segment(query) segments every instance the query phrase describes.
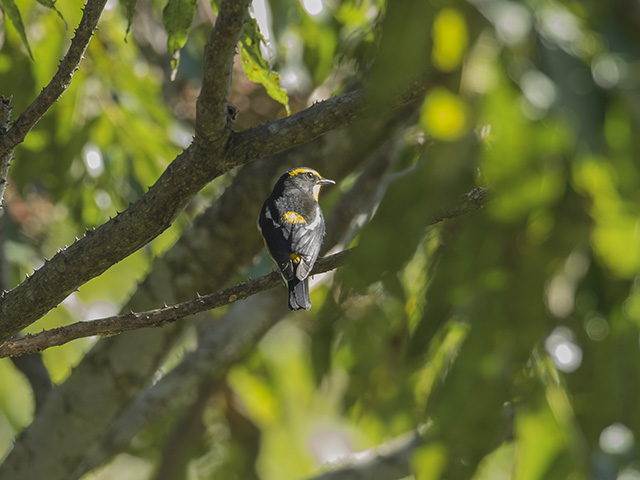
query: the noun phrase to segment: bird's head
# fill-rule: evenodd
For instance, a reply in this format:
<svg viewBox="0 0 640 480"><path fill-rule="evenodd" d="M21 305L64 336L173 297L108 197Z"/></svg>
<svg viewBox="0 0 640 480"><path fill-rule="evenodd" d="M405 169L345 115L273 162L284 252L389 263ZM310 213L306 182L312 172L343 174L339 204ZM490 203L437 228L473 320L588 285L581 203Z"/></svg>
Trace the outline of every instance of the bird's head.
<svg viewBox="0 0 640 480"><path fill-rule="evenodd" d="M310 168L304 167L297 167L286 172L281 176L276 186L276 188L280 185L284 192L289 191L301 190L310 195L317 201L320 190L322 186L336 183L334 181L324 178L316 171Z"/></svg>

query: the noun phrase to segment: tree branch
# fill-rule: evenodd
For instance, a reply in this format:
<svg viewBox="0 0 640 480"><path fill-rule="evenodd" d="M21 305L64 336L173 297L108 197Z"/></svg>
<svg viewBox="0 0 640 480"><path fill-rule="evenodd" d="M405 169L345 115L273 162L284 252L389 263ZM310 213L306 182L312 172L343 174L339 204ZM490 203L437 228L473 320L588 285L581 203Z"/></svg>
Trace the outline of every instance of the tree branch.
<svg viewBox="0 0 640 480"><path fill-rule="evenodd" d="M229 142L229 156L235 159L260 158L307 142L339 126L345 125L365 116L366 99L364 90L355 90L315 104L293 115L243 131L233 133ZM416 102L423 98L428 88L447 77L438 73L430 73L424 75L405 90L404 94L395 99L390 107L397 108Z"/></svg>
<svg viewBox="0 0 640 480"><path fill-rule="evenodd" d="M77 322L72 324L10 340L0 345L0 358L17 356L38 352L51 347L65 344L76 339L99 335L105 337L143 328L160 327L192 315L224 306L280 285L281 281L279 274L274 271L267 275L209 294L174 305L137 313L133 312L94 320ZM484 187L479 187L465 195L460 203L436 216L429 224L430 225L451 219L482 207L488 198L489 190ZM340 267L347 262L350 249L319 259L314 268L312 274L319 274ZM385 167L384 161L381 167Z"/></svg>
<svg viewBox="0 0 640 480"><path fill-rule="evenodd" d="M254 296L229 308L222 319L204 328L198 336L198 346L196 350L185 355L180 364L138 397L109 429L108 433L88 451L71 478L79 478L87 472L107 462L109 458L126 448L134 435L141 431L167 410L186 405L203 382L211 383L222 376L232 364L242 359L268 330L289 312L278 292L272 291L262 295ZM237 205L239 199L255 197L256 205L250 209L243 203L241 211L258 210L270 186L256 179L274 177L289 166L303 163L315 167L331 178L339 179L344 177L346 165L353 161L366 159L383 144L388 143L387 136L396 137L406 126L406 116L395 112L393 121L381 120L364 128L352 128L345 131L339 131L305 146L288 152L280 156L287 159L287 163L274 170L272 162L255 162L241 170L235 181L245 176L245 181L239 184L249 183L247 190L239 194L230 205ZM335 208L329 216L328 222L337 232L336 237L340 237L349 226L351 218L340 222L334 220ZM362 188L362 184L357 182L350 190ZM239 221L237 215L232 216L235 226ZM226 211L224 201L221 210ZM84 384L91 379L83 379Z"/></svg>
<svg viewBox="0 0 640 480"><path fill-rule="evenodd" d="M4 194L7 184L9 168L12 160L13 149L7 149L4 153L0 153L0 208L4 210ZM12 111L11 98L5 98L4 96L0 96L0 144L8 131Z"/></svg>
<svg viewBox="0 0 640 480"><path fill-rule="evenodd" d="M490 198L490 192L489 188L480 186L465 195L460 203L449 209L441 212L433 216L433 223L437 223L446 220L454 218L468 212L481 208Z"/></svg>
<svg viewBox="0 0 640 480"><path fill-rule="evenodd" d="M24 376L30 384L34 396L35 406L35 413L37 414L41 411L53 388L53 384L50 376L42 357L40 353L11 358L14 365Z"/></svg>
<svg viewBox="0 0 640 480"><path fill-rule="evenodd" d="M413 472L411 462L412 455L416 449L427 442L425 429L419 429L413 432L402 435L384 444L365 450L353 453L340 461L336 468L314 477L309 478L309 480L396 480L410 476Z"/></svg>
<svg viewBox="0 0 640 480"><path fill-rule="evenodd" d="M298 114L233 135L226 142L225 137L217 137L222 142L215 148L192 145L174 160L147 193L126 210L98 228L87 232L84 237L60 252L18 286L0 297L0 342L5 341L52 309L77 288L134 252L164 231L196 193L208 183L230 169L275 151L284 150L308 141L330 131L346 125L363 115L363 92L356 92L342 95L314 106ZM405 94L398 102L412 102L423 95L430 81L426 78L414 85L415 91ZM216 28L222 23L219 17ZM293 125L295 119L301 121Z"/></svg>
<svg viewBox="0 0 640 480"><path fill-rule="evenodd" d="M305 164L338 181L361 166L388 138L407 126L411 117L406 115L406 109L399 109L372 121L337 130L302 146L250 164L239 170L216 203L199 215L174 246L161 257L155 259L151 271L125 308L141 311L153 308L163 301L174 303L191 299L197 291L215 291L231 281L264 248L255 229L255 219L274 182L283 171L296 165ZM141 429L118 420L133 399L147 396L140 394L188 322L176 322L163 328L145 329L102 339L90 350L64 383L53 391L43 410L22 433L0 468L0 479L39 478L45 476L52 480L72 480L74 470L89 471L129 444L123 428L134 434ZM227 323L228 311L223 322L212 327L216 334L211 347L231 361L242 351L247 351L275 321L258 313L273 311L282 315L286 308L281 296L267 293L233 305L229 310L244 312ZM210 374L213 368L224 370L224 362L214 364L203 358L195 363ZM160 410L183 391L170 390L169 396L159 397ZM252 303L261 300L261 307L253 310ZM201 383L202 375L187 382ZM189 371L184 370L182 380L189 378ZM141 415L148 417L153 411L145 410ZM69 414L75 419L72 425L68 423ZM29 462L37 454L39 462ZM115 435L125 443L115 442ZM265 306L267 299L274 301Z"/></svg>
<svg viewBox="0 0 640 480"><path fill-rule="evenodd" d="M227 118L227 103L234 57L250 1L246 0L226 0L220 5L218 17L205 45L203 63L203 85L196 104L196 141L202 142L204 146L217 143L219 136L227 137L229 133Z"/></svg>
<svg viewBox="0 0 640 480"><path fill-rule="evenodd" d="M218 168L211 158L224 159L223 151L227 138L218 131L215 144L207 143L207 155L196 154L193 148L189 148L175 159L145 195L126 210L97 229L88 231L83 238L61 251L18 286L0 297L0 342L8 339L56 306L74 290L146 244L170 226L173 220L196 193L210 181L232 167ZM39 97L20 117L2 141L20 134L19 142L69 83L79 61L82 57L106 0L89 0L84 15L70 49L54 78ZM226 63L230 74L235 45L246 12L237 10L240 2L225 1L221 8L226 14L219 17L207 48L208 56L208 75L219 74L215 69ZM206 94L203 99L226 104L227 91ZM212 90L219 86L214 79L205 79L205 86ZM235 31L235 40L227 37L230 31ZM220 114L220 121L225 120L225 111ZM231 128L225 123L228 137ZM212 113L207 115L207 120L212 120Z"/></svg>
<svg viewBox="0 0 640 480"><path fill-rule="evenodd" d="M12 359L14 366L20 371L30 384L34 397L36 414L40 412L53 386L49 373L43 361L41 354L19 356ZM3 204L3 197L7 182L8 173L12 157L13 150L11 150L0 159L0 290L4 290L10 287L10 265L6 258L5 251L7 220L7 212ZM12 111L11 98L0 97L0 136L7 131Z"/></svg>
<svg viewBox="0 0 640 480"><path fill-rule="evenodd" d="M199 387L201 379L211 382L211 372L218 374L227 370L231 364L240 360L245 352L253 345L276 323L282 318L286 309L281 297L277 295L252 296L247 302L238 303L228 310L222 320L214 324L200 335L198 347L195 351L188 353L177 367L168 373L135 401L110 429L108 435L104 437L100 443L88 450L71 478L79 478L89 471L106 462L111 456L125 448L134 436L165 411L185 403ZM457 208L458 216L464 213L461 208ZM347 222L340 229L348 227ZM320 260L325 261L332 257ZM275 272L266 277L275 275Z"/></svg>
<svg viewBox="0 0 640 480"><path fill-rule="evenodd" d="M291 147L305 143L339 126L345 125L362 116L365 104L364 93L361 89L343 94L313 105L295 114L239 132L234 132L230 138L229 155L233 158L258 158L273 154Z"/></svg>
<svg viewBox="0 0 640 480"><path fill-rule="evenodd" d="M84 451L79 465L68 478L77 479L99 466L104 464L114 455L124 450L130 443L133 437L169 409L188 404L197 392L203 380L210 383L220 379L228 370L231 365L241 360L270 328L286 315L288 311L284 298L272 291L264 295L250 297L247 301L233 304L225 314L223 319L204 331L198 338L198 347L185 355L179 364L135 399L115 422L109 425L107 434L103 434L99 442Z"/></svg>
<svg viewBox="0 0 640 480"><path fill-rule="evenodd" d="M58 346L80 338L98 335L103 336L110 336L141 328L160 327L191 315L217 308L235 302L282 284L280 275L275 271L256 279L249 280L238 285L174 305L139 313L132 312L125 314L72 324L10 340L0 346L0 358L37 352L53 346ZM349 249L318 260L311 274L323 273L336 268L345 264L348 258Z"/></svg>
<svg viewBox="0 0 640 480"><path fill-rule="evenodd" d="M74 73L78 70L78 66L82 60L90 40L97 26L98 21L105 6L107 0L87 0L83 15L70 46L59 67L51 81L25 111L21 113L17 120L5 135L0 135L0 158L10 153L19 144L24 141L25 137L33 127L54 103L58 100L61 95L71 83Z"/></svg>

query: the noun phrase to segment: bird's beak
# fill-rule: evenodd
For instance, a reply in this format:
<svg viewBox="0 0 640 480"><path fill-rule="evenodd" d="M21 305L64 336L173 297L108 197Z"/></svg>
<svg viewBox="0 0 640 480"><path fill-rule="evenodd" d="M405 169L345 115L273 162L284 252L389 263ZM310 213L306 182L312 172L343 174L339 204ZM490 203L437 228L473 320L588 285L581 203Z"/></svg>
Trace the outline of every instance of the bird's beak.
<svg viewBox="0 0 640 480"><path fill-rule="evenodd" d="M323 178L320 178L313 187L312 193L315 200L318 201L319 193L322 186L336 183L332 180L327 179Z"/></svg>
<svg viewBox="0 0 640 480"><path fill-rule="evenodd" d="M324 178L322 178L316 183L319 185L324 185L335 184L336 182L332 180Z"/></svg>

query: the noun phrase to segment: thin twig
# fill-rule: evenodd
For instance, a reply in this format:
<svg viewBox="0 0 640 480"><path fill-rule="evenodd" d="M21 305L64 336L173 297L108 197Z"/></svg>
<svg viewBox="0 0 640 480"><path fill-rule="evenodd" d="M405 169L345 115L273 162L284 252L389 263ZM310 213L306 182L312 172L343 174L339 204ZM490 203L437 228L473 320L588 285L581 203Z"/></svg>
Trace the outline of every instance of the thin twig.
<svg viewBox="0 0 640 480"><path fill-rule="evenodd" d="M73 76L84 56L85 51L96 28L98 22L107 0L87 0L83 15L70 46L57 71L51 81L31 104L20 115L16 121L5 135L0 136L0 157L10 152L23 141L31 129L57 100L70 84Z"/></svg>
<svg viewBox="0 0 640 480"><path fill-rule="evenodd" d="M446 220L454 218L468 212L476 210L482 207L490 198L490 190L486 187L478 187L464 195L463 201L451 208L434 215L433 219L433 223L437 223Z"/></svg>

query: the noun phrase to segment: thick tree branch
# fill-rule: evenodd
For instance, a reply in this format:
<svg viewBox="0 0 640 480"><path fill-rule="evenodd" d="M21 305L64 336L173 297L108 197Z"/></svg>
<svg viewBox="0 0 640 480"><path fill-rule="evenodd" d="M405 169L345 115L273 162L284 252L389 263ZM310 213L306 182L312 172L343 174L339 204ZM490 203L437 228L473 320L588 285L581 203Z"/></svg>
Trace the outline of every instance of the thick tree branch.
<svg viewBox="0 0 640 480"><path fill-rule="evenodd" d="M345 125L362 116L365 104L364 93L361 89L343 94L313 105L297 113L278 120L269 122L247 130L233 133L230 139L229 154L231 158L258 158L270 155L294 146L305 143L339 126Z"/></svg>
<svg viewBox="0 0 640 480"><path fill-rule="evenodd" d="M275 151L288 149L350 123L363 114L363 93L347 93L299 112L300 125L292 125L291 116L232 136L228 144L223 136L217 148L190 147L175 159L145 195L126 210L97 229L89 231L71 246L61 251L20 285L0 297L0 342L5 341L44 315L80 286L137 250L164 231L196 193L208 183L230 169ZM407 100L411 103L425 93L429 80L425 79L413 85L415 90L398 100L400 106ZM219 17L216 27L221 24Z"/></svg>
<svg viewBox="0 0 640 480"><path fill-rule="evenodd" d="M26 355L12 359L14 366L20 371L30 384L34 397L36 414L40 411L53 387L49 373L42 359L42 355L38 354ZM0 290L7 290L10 285L10 272L11 268L5 254L7 218L7 212L2 203L4 193L7 182L7 177L12 155L11 151L0 159L0 273ZM6 132L11 114L11 100L0 96L0 134Z"/></svg>
<svg viewBox="0 0 640 480"><path fill-rule="evenodd" d="M160 327L188 316L230 304L282 284L280 275L275 271L256 279L249 280L238 285L174 305L139 313L130 313L77 323L10 340L0 346L0 358L37 352L53 346L58 346L80 338L98 335L103 336L110 336L141 328ZM320 259L315 265L312 274L323 273L343 265L347 261L349 250Z"/></svg>
<svg viewBox="0 0 640 480"><path fill-rule="evenodd" d="M187 149L171 164L156 183L143 197L126 210L96 229L87 231L84 237L58 253L18 286L0 296L0 341L6 340L39 318L57 305L82 284L100 274L113 265L146 244L170 226L175 217L199 189L207 183L188 165L193 163L193 149Z"/></svg>
<svg viewBox="0 0 640 480"><path fill-rule="evenodd" d="M25 137L33 127L47 111L58 99L70 84L73 76L82 60L90 40L97 26L98 22L107 0L87 0L83 15L70 46L51 82L44 88L40 94L18 118L13 125L5 135L0 135L0 157L9 154L19 144L24 141Z"/></svg>
<svg viewBox="0 0 640 480"><path fill-rule="evenodd" d="M262 295L257 295L231 306L222 319L213 323L200 334L197 349L187 354L177 367L140 395L118 420L109 427L109 432L87 452L72 478L78 478L108 461L112 456L126 448L132 437L169 409L188 404L200 383L219 379L228 369L231 364L240 360L272 326L289 313L281 293L273 290ZM266 161L252 163L240 171L233 186L244 185L243 190L229 188L220 200L228 197L228 201L219 202L218 212L228 212L229 206L235 206L237 211L258 211L271 186L271 182L265 183L263 179L268 178L274 181L282 171L291 166L305 164L316 168L328 177L338 180L377 150L407 126L407 112L395 112L392 119L381 119L374 123L334 132L330 135ZM241 232L254 231L253 218L240 217L229 211L229 220L233 225L239 240L248 237ZM202 259L212 248L217 249L219 242L212 247L210 239L202 252L196 252L192 262L202 264ZM348 221L336 224L331 213L328 223L339 232L335 235L339 238L349 225ZM229 246L225 255L210 267L203 265L205 271L237 254L237 249ZM86 389L86 383L94 381L95 373L87 372L87 376L77 381ZM106 360L92 359L91 365L98 364ZM255 242L256 252L262 247L261 242ZM147 332L163 332L170 329L164 328ZM128 334L114 338L124 340ZM253 206L246 205L247 198ZM351 188L358 188L359 182ZM235 195L227 196L235 190ZM149 342L146 334L144 341Z"/></svg>
<svg viewBox="0 0 640 480"><path fill-rule="evenodd" d="M28 381L31 387L33 393L35 404L35 411L37 415L41 411L53 388L53 384L51 378L44 362L41 354L37 353L13 358L11 359L14 365L24 376Z"/></svg>
<svg viewBox="0 0 640 480"><path fill-rule="evenodd" d="M205 95L205 99L225 105L225 110L218 115L226 127L226 136L216 132L216 143L206 142L207 155L202 155L203 148L189 148L172 162L149 192L125 211L95 230L87 231L84 237L60 252L21 284L0 298L0 342L8 339L56 306L74 290L146 244L170 226L173 220L196 193L209 182L231 168L219 166L212 158L222 159L230 128L226 121L226 91L215 91ZM74 59L80 59L105 1L90 0L71 48L55 77L36 102L17 121L5 138L20 125L25 126L20 142L38 118L32 112L44 112L43 105L48 105L55 94L60 94L68 84L75 67L66 75ZM207 49L208 75L221 73L215 69L226 64L230 73L234 51L246 11L238 11L238 1L223 2L219 17ZM205 79L205 87L215 90L219 85L213 79ZM214 111L207 111L207 119L213 122ZM235 40L226 36L235 30ZM84 45L79 41L86 38Z"/></svg>
<svg viewBox="0 0 640 480"><path fill-rule="evenodd" d="M233 304L225 314L223 319L204 331L199 337L197 349L186 354L178 366L165 375L151 387L138 396L117 420L109 426L108 433L102 437L101 441L84 452L81 462L70 478L75 479L80 478L88 472L104 464L114 455L124 450L130 443L132 438L169 409L188 404L196 393L203 381L211 383L220 378L226 373L231 365L241 360L246 353L250 351L269 329L286 315L288 311L284 297L271 290L263 295L252 296L246 301Z"/></svg>
<svg viewBox="0 0 640 480"><path fill-rule="evenodd" d="M196 141L206 148L210 145L218 143L221 136L225 138L229 133L227 117L227 102L230 85L234 54L238 43L250 0L226 0L220 5L219 14L214 28L210 34L204 50L203 67L203 85L196 106Z"/></svg>
<svg viewBox="0 0 640 480"><path fill-rule="evenodd" d="M7 184L9 168L12 160L13 149L7 149L4 153L0 153L0 208L4 210L4 194ZM0 143L9 129L9 125L12 111L11 98L5 98L4 96L0 96Z"/></svg>
<svg viewBox="0 0 640 480"><path fill-rule="evenodd" d="M365 92L361 90L356 90L332 98L316 104L293 115L243 131L233 133L229 142L229 158L244 159L260 158L307 142L325 133L338 127L349 123L366 115L365 109L366 105ZM389 107L398 108L416 102L423 98L428 88L445 78L442 74L431 73L424 75L405 90L405 93L397 98Z"/></svg>
<svg viewBox="0 0 640 480"><path fill-rule="evenodd" d="M87 472L107 462L110 457L126 448L133 436L142 430L166 411L188 402L202 381L212 382L211 374L218 378L227 371L230 365L241 360L246 352L275 324L285 316L287 311L281 295L276 295L276 291L269 294L251 297L244 302L234 304L226 313L222 321L217 321L200 335L197 349L187 354L178 366L166 375L140 396L135 401L111 428L109 433L100 444L89 450L73 476L78 479ZM350 223L346 221L336 227L344 233ZM355 187L367 189L365 185Z"/></svg>
<svg viewBox="0 0 640 480"><path fill-rule="evenodd" d="M146 311L164 302L175 303L190 299L198 292L216 291L233 280L264 247L254 225L260 207L279 175L289 167L305 164L338 181L359 167L390 137L406 126L410 117L403 108L373 121L334 131L308 144L245 166L239 170L216 203L199 215L174 246L161 257L155 259L151 271L123 310ZM0 479L17 479L46 478L53 480L72 480L74 470L85 471L95 468L99 461L121 451L120 443L114 444L105 432L120 436L122 424L115 424L133 399L138 397L189 322L177 322L161 328L144 329L102 339L90 350L64 383L55 388L42 411L17 439L13 449L0 467ZM234 343L242 341L246 352L260 335L255 329L265 331L274 323L260 323L248 304L258 299L275 298L277 304L287 309L281 296L267 293L233 305L231 310L242 308L246 316L224 328L218 324L212 329L219 333L220 354L237 355ZM99 452L89 459L88 449ZM203 362L202 367L213 368L211 363ZM39 462L28 461L37 454ZM173 390L170 394L176 397L179 392ZM75 422L67 422L70 415Z"/></svg>
<svg viewBox="0 0 640 480"><path fill-rule="evenodd" d="M217 387L215 383L211 382L207 384L201 384L193 402L181 417L163 446L161 454L161 460L151 480L172 480L188 478L187 472L190 461L197 456L202 438L207 432L206 425L203 420L203 416L210 402L212 396L216 393Z"/></svg>

